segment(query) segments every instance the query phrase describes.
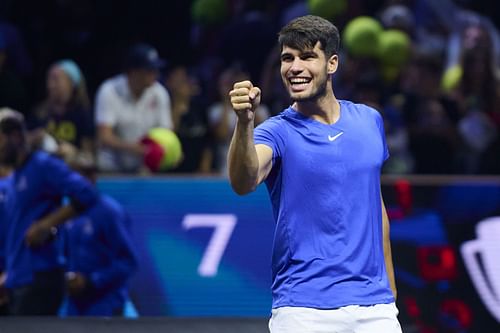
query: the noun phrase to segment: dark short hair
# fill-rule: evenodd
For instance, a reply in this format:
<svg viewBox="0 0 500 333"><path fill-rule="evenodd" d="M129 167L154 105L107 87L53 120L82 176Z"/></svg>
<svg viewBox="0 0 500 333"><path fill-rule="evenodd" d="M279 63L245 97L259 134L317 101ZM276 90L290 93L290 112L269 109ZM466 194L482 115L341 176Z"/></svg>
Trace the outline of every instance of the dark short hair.
<svg viewBox="0 0 500 333"><path fill-rule="evenodd" d="M321 49L323 50L328 58L333 55L338 53L340 42L340 36L337 27L327 20L318 16L310 15L306 15L292 20L280 30L278 40L281 50L285 46L300 50L312 49L319 40Z"/></svg>
<svg viewBox="0 0 500 333"><path fill-rule="evenodd" d="M5 134L9 134L13 132L24 132L25 128L24 118L21 113L7 108L0 108L0 131Z"/></svg>

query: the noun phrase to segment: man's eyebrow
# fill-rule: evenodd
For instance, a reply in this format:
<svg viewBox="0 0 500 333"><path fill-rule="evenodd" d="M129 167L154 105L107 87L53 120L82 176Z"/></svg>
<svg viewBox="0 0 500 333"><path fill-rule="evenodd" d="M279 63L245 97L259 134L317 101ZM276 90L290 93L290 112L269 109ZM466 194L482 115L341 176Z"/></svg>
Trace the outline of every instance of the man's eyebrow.
<svg viewBox="0 0 500 333"><path fill-rule="evenodd" d="M315 57L319 55L313 50L306 50L302 52L301 52L299 56L303 57L304 56L313 56Z"/></svg>

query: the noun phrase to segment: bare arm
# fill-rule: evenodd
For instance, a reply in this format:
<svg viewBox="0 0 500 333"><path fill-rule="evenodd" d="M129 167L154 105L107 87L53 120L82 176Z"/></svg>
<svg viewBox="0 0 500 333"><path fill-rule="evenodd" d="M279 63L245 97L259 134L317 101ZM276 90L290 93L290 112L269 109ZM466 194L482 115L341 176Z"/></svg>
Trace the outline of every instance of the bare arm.
<svg viewBox="0 0 500 333"><path fill-rule="evenodd" d="M237 122L228 153L228 160L229 176L230 182L235 192L241 195L251 192L266 178L270 171L272 166L272 149L264 144L255 145L253 138L255 112L260 102L260 89L253 86L250 81L236 82L234 88L230 93L232 106L237 115Z"/></svg>
<svg viewBox="0 0 500 333"><path fill-rule="evenodd" d="M393 294L395 299L397 296L397 290L395 280L394 270L393 266L392 255L390 240L390 228L389 221L384 202L381 193L381 200L383 231L383 244L385 264L388 277Z"/></svg>
<svg viewBox="0 0 500 333"><path fill-rule="evenodd" d="M101 144L108 147L119 150L130 152L139 155L143 155L145 152L145 147L138 143L129 143L122 140L114 134L113 130L109 125L100 124L98 127L98 139Z"/></svg>
<svg viewBox="0 0 500 333"><path fill-rule="evenodd" d="M55 228L78 214L77 210L70 204L63 206L46 216L32 224L28 229L25 236L25 240L27 245L31 247L35 247L41 245L48 240L51 235L55 233L56 229Z"/></svg>

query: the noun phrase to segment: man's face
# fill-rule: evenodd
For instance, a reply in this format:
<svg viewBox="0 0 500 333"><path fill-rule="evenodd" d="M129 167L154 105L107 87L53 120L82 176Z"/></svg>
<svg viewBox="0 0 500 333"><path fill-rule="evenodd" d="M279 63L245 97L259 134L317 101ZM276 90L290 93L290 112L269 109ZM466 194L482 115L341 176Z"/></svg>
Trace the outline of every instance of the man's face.
<svg viewBox="0 0 500 333"><path fill-rule="evenodd" d="M285 45L283 46L281 54L281 76L284 84L292 100L297 101L311 101L325 94L327 85L329 78L329 74L333 74L336 70L338 61L337 55L333 55L330 59L326 59L325 52L320 48L320 44L318 41L313 49L303 50L298 50Z"/></svg>
<svg viewBox="0 0 500 333"><path fill-rule="evenodd" d="M134 88L141 92L155 83L157 79L159 74L157 70L147 69L134 69L129 72L129 77L132 81Z"/></svg>
<svg viewBox="0 0 500 333"><path fill-rule="evenodd" d="M14 166L17 160L17 155L19 150L17 145L12 135L6 135L0 131L0 164L4 166Z"/></svg>

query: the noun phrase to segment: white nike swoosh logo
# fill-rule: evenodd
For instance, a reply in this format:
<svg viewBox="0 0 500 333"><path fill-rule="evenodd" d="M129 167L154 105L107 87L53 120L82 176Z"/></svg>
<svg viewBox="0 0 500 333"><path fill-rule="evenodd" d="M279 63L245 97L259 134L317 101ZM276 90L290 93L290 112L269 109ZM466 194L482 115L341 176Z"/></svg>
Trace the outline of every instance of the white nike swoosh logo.
<svg viewBox="0 0 500 333"><path fill-rule="evenodd" d="M337 139L337 138L343 134L343 132L341 132L336 135L332 137L333 136L328 135L328 137L329 141L333 141Z"/></svg>

